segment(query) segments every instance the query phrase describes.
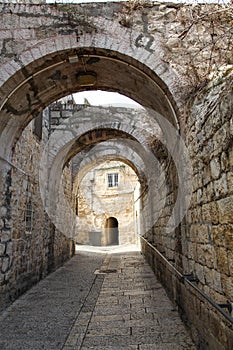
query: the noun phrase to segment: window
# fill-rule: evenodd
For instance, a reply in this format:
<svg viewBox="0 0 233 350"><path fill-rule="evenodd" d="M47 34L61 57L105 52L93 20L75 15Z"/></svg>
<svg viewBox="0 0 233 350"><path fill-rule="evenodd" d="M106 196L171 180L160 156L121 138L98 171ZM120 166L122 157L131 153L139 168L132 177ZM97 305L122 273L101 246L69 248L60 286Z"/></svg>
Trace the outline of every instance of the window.
<svg viewBox="0 0 233 350"><path fill-rule="evenodd" d="M117 187L119 186L119 174L117 173L110 173L112 174L107 174L107 186L108 188Z"/></svg>
<svg viewBox="0 0 233 350"><path fill-rule="evenodd" d="M28 199L27 203L26 204L26 208L24 217L25 221L25 229L27 233L32 232L33 216L33 211L31 199Z"/></svg>

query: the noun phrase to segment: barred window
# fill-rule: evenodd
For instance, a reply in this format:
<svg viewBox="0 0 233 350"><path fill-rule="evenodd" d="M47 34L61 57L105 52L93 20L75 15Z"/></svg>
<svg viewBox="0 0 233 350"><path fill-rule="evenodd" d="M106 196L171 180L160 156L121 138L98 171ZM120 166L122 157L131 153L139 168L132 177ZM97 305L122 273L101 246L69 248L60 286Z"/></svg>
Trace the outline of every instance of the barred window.
<svg viewBox="0 0 233 350"><path fill-rule="evenodd" d="M110 173L112 174L107 174L107 186L108 188L117 187L119 186L119 174L117 173Z"/></svg>
<svg viewBox="0 0 233 350"><path fill-rule="evenodd" d="M33 218L33 211L31 198L30 200L29 198L26 204L25 215L24 214L25 224L25 228L26 232L32 232Z"/></svg>

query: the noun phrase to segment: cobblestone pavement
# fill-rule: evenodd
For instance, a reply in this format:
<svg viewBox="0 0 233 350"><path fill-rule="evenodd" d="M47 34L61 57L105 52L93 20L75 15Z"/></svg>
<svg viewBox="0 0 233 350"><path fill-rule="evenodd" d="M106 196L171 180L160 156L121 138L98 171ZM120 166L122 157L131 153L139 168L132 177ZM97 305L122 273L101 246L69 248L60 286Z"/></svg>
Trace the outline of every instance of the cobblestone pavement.
<svg viewBox="0 0 233 350"><path fill-rule="evenodd" d="M185 350L192 350L196 349L189 337L184 326L172 304L167 297L165 292L141 254L137 251L132 252L109 254L99 254L95 252L81 252L62 267L35 286L15 302L5 311L0 316L0 350L84 350L90 349L99 350Z"/></svg>

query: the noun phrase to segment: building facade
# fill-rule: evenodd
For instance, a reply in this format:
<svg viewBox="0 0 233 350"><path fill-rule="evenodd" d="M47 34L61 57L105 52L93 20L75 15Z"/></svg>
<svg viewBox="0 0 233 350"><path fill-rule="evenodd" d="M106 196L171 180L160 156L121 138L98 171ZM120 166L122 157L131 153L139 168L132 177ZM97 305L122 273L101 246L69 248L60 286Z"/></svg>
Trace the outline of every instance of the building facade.
<svg viewBox="0 0 233 350"><path fill-rule="evenodd" d="M118 161L107 161L89 171L83 178L79 186L77 194L77 214L78 218L77 225L77 242L81 244L85 244L105 246L119 244L135 244L137 241L137 237L135 225L135 190L139 185L137 177L135 173L128 165Z"/></svg>

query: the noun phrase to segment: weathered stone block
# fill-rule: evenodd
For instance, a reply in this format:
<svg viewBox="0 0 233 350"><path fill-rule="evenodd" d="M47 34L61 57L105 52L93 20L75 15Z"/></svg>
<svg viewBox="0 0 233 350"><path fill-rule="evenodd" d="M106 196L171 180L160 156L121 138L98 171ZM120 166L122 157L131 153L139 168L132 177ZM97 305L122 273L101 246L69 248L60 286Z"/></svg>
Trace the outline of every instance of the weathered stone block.
<svg viewBox="0 0 233 350"><path fill-rule="evenodd" d="M226 295L226 298L230 300L232 303L233 299L233 277L225 276L223 274L222 279L222 284L224 291Z"/></svg>
<svg viewBox="0 0 233 350"><path fill-rule="evenodd" d="M209 225L200 223L202 224L195 224L191 225L190 232L191 238L193 242L204 244L206 243L207 245L209 242Z"/></svg>
<svg viewBox="0 0 233 350"><path fill-rule="evenodd" d="M225 247L226 245L226 236L225 232L226 228L226 225L213 225L210 232L211 238L215 247L218 246Z"/></svg>
<svg viewBox="0 0 233 350"><path fill-rule="evenodd" d="M197 192L197 203L199 203L199 204L203 202L203 190L202 189L198 189Z"/></svg>
<svg viewBox="0 0 233 350"><path fill-rule="evenodd" d="M229 166L232 167L233 167L233 146L230 150L229 148Z"/></svg>
<svg viewBox="0 0 233 350"><path fill-rule="evenodd" d="M223 225L224 235L225 237L226 247L229 251L233 252L233 225L231 224L227 224L229 225Z"/></svg>
<svg viewBox="0 0 233 350"><path fill-rule="evenodd" d="M215 181L214 182L214 188L216 196L217 197L226 195L228 192L227 179L226 174L223 174L220 179L219 179Z"/></svg>
<svg viewBox="0 0 233 350"><path fill-rule="evenodd" d="M204 270L204 266L198 263L196 263L195 266L195 273L199 280L204 286L205 283L205 277Z"/></svg>
<svg viewBox="0 0 233 350"><path fill-rule="evenodd" d="M233 204L233 196L229 196L231 197L224 198L220 200L217 201L217 205L219 210L219 219L220 223L232 223Z"/></svg>
<svg viewBox="0 0 233 350"><path fill-rule="evenodd" d="M213 158L210 162L211 175L213 179L217 179L220 175L221 171L221 166L218 158Z"/></svg>
<svg viewBox="0 0 233 350"><path fill-rule="evenodd" d="M217 291L222 292L221 276L220 272L216 271L217 270L212 270L212 273L213 283L211 284L211 288Z"/></svg>
<svg viewBox="0 0 233 350"><path fill-rule="evenodd" d="M6 245L5 244L1 244L0 242L0 256L1 256L5 253Z"/></svg>
<svg viewBox="0 0 233 350"><path fill-rule="evenodd" d="M228 189L228 193L231 194L233 193L233 171L229 171L229 173L228 171L226 175L227 177L227 183Z"/></svg>
<svg viewBox="0 0 233 350"><path fill-rule="evenodd" d="M209 244L210 245L205 245L204 251L205 253L206 265L207 267L217 269L217 259L215 249L213 245Z"/></svg>
<svg viewBox="0 0 233 350"><path fill-rule="evenodd" d="M206 258L205 245L201 244L197 244L197 253L196 262L197 260L200 264L205 265L206 263Z"/></svg>
<svg viewBox="0 0 233 350"><path fill-rule="evenodd" d="M217 258L218 270L222 273L228 276L229 276L230 273L229 268L227 256L227 253L226 248L222 247L216 247L215 249Z"/></svg>
<svg viewBox="0 0 233 350"><path fill-rule="evenodd" d="M169 39L166 43L166 44L169 48L178 47L180 44L180 39L177 37L173 37Z"/></svg>
<svg viewBox="0 0 233 350"><path fill-rule="evenodd" d="M10 258L11 257L8 256L0 258L0 271L3 273L7 272L8 269L9 271L10 265Z"/></svg>
<svg viewBox="0 0 233 350"><path fill-rule="evenodd" d="M228 169L229 167L229 160L227 155L224 151L221 155L220 160L221 164L221 168L223 172L224 171Z"/></svg>
<svg viewBox="0 0 233 350"><path fill-rule="evenodd" d="M202 217L203 222L204 222L212 224L217 224L219 221L219 217L217 204L215 202L212 202L205 204L201 207Z"/></svg>
<svg viewBox="0 0 233 350"><path fill-rule="evenodd" d="M10 241L11 237L11 231L2 231L0 237L0 241L2 242L6 242Z"/></svg>
<svg viewBox="0 0 233 350"><path fill-rule="evenodd" d="M12 242L8 242L6 246L6 254L10 256L12 256L13 250L13 243Z"/></svg>

